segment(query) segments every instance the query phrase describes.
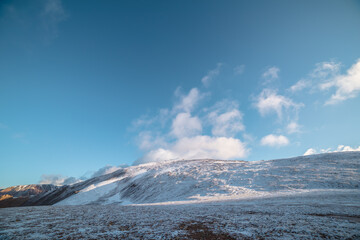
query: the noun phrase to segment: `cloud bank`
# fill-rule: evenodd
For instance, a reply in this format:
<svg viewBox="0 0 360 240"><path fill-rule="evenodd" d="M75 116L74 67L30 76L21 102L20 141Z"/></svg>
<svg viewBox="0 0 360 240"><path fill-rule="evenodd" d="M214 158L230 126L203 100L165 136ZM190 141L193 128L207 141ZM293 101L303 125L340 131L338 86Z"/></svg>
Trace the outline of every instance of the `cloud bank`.
<svg viewBox="0 0 360 240"><path fill-rule="evenodd" d="M311 148L307 149L305 153L303 154L304 156L309 155L320 153L324 153L339 152L356 151L360 151L360 146L353 148L349 146L342 145L338 145L337 149L333 150L330 148L326 149L322 149L319 151L315 150L317 149Z"/></svg>
<svg viewBox="0 0 360 240"><path fill-rule="evenodd" d="M208 158L215 159L224 159L222 160L235 159L244 157L248 154L248 150L245 144L238 139L234 138L220 137L215 137L199 135L198 136L181 138L173 144L167 149L161 148L156 149L151 151L147 153L141 158L137 160L135 164L157 161L171 160L180 159L204 159Z"/></svg>
<svg viewBox="0 0 360 240"><path fill-rule="evenodd" d="M74 177L65 177L59 174L44 174L41 177L41 181L40 179L39 184L52 184L57 186L68 185L74 184L83 181Z"/></svg>
<svg viewBox="0 0 360 240"><path fill-rule="evenodd" d="M70 185L75 184L81 182L90 178L96 177L114 172L122 168L128 167L128 165L112 166L108 165L106 166L101 168L94 172L89 176L85 176L85 175L79 178L73 177L67 177L60 174L43 174L40 179L39 184L52 184L57 186Z"/></svg>
<svg viewBox="0 0 360 240"><path fill-rule="evenodd" d="M198 88L191 88L187 94L183 94L180 87L174 93L176 100L171 108L163 110L167 115L163 124L159 127L159 122L147 120L142 117L141 120L135 120L137 126L139 130L137 141L138 147L145 152L134 164L177 159L197 159L201 158L224 159L237 159L246 157L249 152L247 144L236 137L237 133L244 131L245 127L243 123L243 115L240 111L236 102L227 99L217 102L212 107L199 109L200 104L205 97L209 95L201 92ZM219 74L221 64L218 64L216 69L210 71L201 81L206 86L208 86L209 81ZM158 113L157 116L151 116L150 119L157 119L161 118ZM138 122L147 123L141 126ZM155 129L161 129L157 132Z"/></svg>

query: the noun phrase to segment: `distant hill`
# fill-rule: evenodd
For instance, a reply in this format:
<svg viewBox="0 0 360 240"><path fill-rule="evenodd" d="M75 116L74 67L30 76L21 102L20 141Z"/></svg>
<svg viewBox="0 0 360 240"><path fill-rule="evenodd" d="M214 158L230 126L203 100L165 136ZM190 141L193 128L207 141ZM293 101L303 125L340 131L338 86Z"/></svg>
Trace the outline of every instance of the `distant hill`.
<svg viewBox="0 0 360 240"><path fill-rule="evenodd" d="M21 206L31 198L32 198L39 195L56 190L58 187L54 185L48 184L33 184L29 185L22 185L10 187L0 190L0 207L12 207Z"/></svg>

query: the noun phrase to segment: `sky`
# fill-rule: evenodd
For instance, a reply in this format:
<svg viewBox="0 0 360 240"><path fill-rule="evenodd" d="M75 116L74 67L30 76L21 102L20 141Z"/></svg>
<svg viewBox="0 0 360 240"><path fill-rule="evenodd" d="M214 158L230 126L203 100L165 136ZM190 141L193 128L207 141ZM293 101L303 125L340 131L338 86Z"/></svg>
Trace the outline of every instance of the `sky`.
<svg viewBox="0 0 360 240"><path fill-rule="evenodd" d="M360 150L360 1L307 0L301 1L215 1L209 0L189 1L94 1L48 0L20 1L2 0L0 4L0 188L16 185L38 183L66 184L100 174L113 171L123 166L172 159L190 159L209 158L216 159L265 160L336 151Z"/></svg>

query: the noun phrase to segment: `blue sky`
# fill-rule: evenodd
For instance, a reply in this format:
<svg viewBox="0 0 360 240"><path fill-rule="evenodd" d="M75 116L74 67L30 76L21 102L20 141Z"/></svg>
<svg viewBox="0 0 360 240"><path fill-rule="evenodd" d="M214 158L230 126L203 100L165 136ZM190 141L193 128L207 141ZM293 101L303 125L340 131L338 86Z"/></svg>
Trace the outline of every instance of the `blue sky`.
<svg viewBox="0 0 360 240"><path fill-rule="evenodd" d="M289 157L318 152L356 150L360 145L360 5L359 1L149 1L67 1L53 0L15 1L4 0L0 5L0 187L65 179L69 177L79 178L89 176L102 167L178 158L211 158L257 160Z"/></svg>

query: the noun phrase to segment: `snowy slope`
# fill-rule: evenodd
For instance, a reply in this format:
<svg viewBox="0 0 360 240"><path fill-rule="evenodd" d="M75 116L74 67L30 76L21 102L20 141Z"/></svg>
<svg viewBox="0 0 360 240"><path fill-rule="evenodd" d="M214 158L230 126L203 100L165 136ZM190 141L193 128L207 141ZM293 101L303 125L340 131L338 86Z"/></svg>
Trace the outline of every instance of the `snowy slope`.
<svg viewBox="0 0 360 240"><path fill-rule="evenodd" d="M268 161L247 162L243 161L201 160L181 160L152 163L129 167L104 176L104 181L97 180L85 185L74 194L57 203L57 205L109 204L114 203L128 204L133 203L153 203L194 200L199 201L234 199L281 194L287 194L312 191L349 190L360 191L360 152L348 152L346 153L331 153Z"/></svg>

